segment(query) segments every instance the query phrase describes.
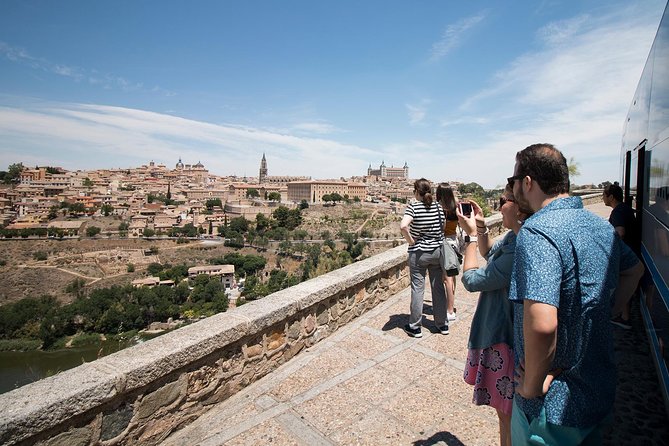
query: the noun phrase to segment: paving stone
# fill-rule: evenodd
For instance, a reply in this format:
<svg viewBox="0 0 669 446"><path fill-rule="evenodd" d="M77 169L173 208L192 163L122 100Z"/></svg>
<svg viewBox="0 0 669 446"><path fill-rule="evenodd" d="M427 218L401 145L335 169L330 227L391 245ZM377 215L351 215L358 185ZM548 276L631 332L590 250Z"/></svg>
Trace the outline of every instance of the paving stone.
<svg viewBox="0 0 669 446"><path fill-rule="evenodd" d="M301 444L275 420L269 420L225 442L224 445L231 446L265 445L270 444L276 446L299 446Z"/></svg>
<svg viewBox="0 0 669 446"><path fill-rule="evenodd" d="M344 350L339 348L331 348L315 358L311 362L301 369L299 373L295 373L280 383L271 391L271 395L281 401L286 401L298 395L344 371L355 366L358 362L357 358Z"/></svg>
<svg viewBox="0 0 669 446"><path fill-rule="evenodd" d="M340 445L377 445L381 446L388 445L411 445L417 439L418 435L410 430L400 421L377 409L368 412L345 429L338 430L331 437L333 441Z"/></svg>
<svg viewBox="0 0 669 446"><path fill-rule="evenodd" d="M330 389L324 392L312 399L304 402L295 407L295 411L318 430L329 436L333 435L340 431L350 429L349 427L371 410L371 407L363 400L357 398L356 394L350 391L344 386L338 386Z"/></svg>

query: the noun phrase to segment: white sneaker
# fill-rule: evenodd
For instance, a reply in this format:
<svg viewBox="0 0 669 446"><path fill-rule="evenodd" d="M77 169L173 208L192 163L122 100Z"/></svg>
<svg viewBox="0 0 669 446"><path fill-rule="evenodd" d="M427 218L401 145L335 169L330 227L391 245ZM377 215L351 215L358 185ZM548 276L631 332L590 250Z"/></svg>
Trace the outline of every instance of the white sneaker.
<svg viewBox="0 0 669 446"><path fill-rule="evenodd" d="M448 312L447 313L447 318L449 322L454 321L457 319L456 311L457 311L454 307L454 311L452 313Z"/></svg>

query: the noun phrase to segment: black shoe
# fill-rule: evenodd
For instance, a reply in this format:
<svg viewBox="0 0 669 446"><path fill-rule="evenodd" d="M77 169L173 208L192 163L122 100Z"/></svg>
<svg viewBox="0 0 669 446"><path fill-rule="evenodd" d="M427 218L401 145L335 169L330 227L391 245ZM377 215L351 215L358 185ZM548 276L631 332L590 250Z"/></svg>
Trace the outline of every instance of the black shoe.
<svg viewBox="0 0 669 446"><path fill-rule="evenodd" d="M405 324L403 328L406 333L410 336L416 338L421 338L422 336L422 332L420 327L416 328L411 328L409 324Z"/></svg>
<svg viewBox="0 0 669 446"><path fill-rule="evenodd" d="M632 329L632 325L631 325L629 320L626 320L621 317L623 316L617 316L617 317L610 320L611 323L617 326L626 330Z"/></svg>
<svg viewBox="0 0 669 446"><path fill-rule="evenodd" d="M448 335L449 333L449 329L448 325L444 325L446 326L438 326L436 327L439 332L440 333L444 335Z"/></svg>

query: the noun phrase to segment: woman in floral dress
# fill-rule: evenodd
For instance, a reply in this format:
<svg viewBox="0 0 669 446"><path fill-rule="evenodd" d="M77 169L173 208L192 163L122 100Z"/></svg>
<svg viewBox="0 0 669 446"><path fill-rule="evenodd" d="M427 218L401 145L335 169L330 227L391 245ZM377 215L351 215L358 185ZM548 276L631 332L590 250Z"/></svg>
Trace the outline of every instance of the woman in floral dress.
<svg viewBox="0 0 669 446"><path fill-rule="evenodd" d="M526 215L520 213L511 191L507 189L500 199L500 208L504 227L511 229L502 239L494 243L490 238L480 206L472 201L474 212L469 218L458 212L459 224L468 235L465 246L462 283L469 292L480 292L477 308L472 320L468 349L468 356L463 379L474 387L473 403L477 405L489 405L495 408L498 414L500 430L500 445L511 446L510 425L514 389L513 384L514 361L513 355L512 303L508 299L508 289L512 273L516 236ZM477 244L480 253L487 261L487 265L479 269L476 248Z"/></svg>

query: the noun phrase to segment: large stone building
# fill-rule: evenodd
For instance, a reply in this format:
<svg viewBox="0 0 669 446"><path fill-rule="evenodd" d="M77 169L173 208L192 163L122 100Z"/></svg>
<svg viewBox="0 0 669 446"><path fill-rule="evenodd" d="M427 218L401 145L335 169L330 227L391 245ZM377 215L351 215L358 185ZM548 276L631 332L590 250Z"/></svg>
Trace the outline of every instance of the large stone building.
<svg viewBox="0 0 669 446"><path fill-rule="evenodd" d="M197 183L206 183L209 177L209 173L201 162L198 161L198 163L194 165L186 164L183 163L180 158L178 162L175 166L175 172L178 178L186 178L191 180Z"/></svg>
<svg viewBox="0 0 669 446"><path fill-rule="evenodd" d="M349 199L353 199L357 198L362 201L366 199L367 186L362 183L351 183L339 181L325 181L314 180L310 181L298 181L287 183L288 191L287 190L288 200L298 203L305 199L309 203L323 203L323 195L328 195L336 193L343 197L347 195Z"/></svg>
<svg viewBox="0 0 669 446"><path fill-rule="evenodd" d="M405 180L409 178L409 168L406 162L403 167L396 168L392 166L388 168L383 160L378 169L372 169L371 164L369 166L367 172L367 176L375 176L380 177L384 179L389 179L394 178L401 179Z"/></svg>
<svg viewBox="0 0 669 446"><path fill-rule="evenodd" d="M306 181L311 179L311 177L305 176L268 176L268 172L267 161L264 152L261 160L259 172L258 182L260 185L265 184L273 184L284 185L290 182L297 181Z"/></svg>

